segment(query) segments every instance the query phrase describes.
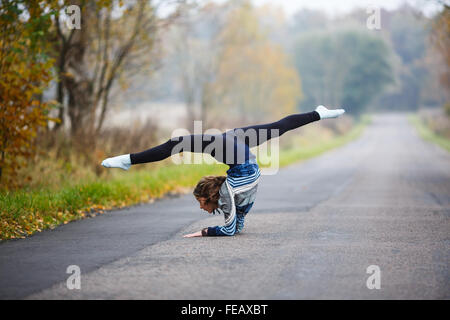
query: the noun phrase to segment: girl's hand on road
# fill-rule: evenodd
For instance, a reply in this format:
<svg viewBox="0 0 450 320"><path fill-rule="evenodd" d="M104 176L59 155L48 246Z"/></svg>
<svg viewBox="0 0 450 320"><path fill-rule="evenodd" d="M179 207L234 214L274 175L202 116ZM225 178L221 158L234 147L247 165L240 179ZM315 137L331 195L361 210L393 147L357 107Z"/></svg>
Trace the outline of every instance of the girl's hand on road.
<svg viewBox="0 0 450 320"><path fill-rule="evenodd" d="M200 231L197 232L189 234L182 236L185 238L197 237L201 237L202 236L202 232Z"/></svg>

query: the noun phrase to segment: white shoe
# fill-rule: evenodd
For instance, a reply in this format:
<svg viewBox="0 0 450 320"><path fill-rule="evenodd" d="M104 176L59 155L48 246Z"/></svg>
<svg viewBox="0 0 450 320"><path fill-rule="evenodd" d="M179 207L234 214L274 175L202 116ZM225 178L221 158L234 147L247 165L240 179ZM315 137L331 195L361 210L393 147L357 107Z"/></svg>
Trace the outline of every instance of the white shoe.
<svg viewBox="0 0 450 320"><path fill-rule="evenodd" d="M110 158L108 158L102 161L101 165L107 168L120 168L124 170L128 170L130 168L131 164L130 154L125 154L127 155L122 155Z"/></svg>
<svg viewBox="0 0 450 320"><path fill-rule="evenodd" d="M330 110L325 107L321 105L320 105L314 110L319 113L321 119L330 118L336 118L346 112L345 111L344 109L338 109Z"/></svg>

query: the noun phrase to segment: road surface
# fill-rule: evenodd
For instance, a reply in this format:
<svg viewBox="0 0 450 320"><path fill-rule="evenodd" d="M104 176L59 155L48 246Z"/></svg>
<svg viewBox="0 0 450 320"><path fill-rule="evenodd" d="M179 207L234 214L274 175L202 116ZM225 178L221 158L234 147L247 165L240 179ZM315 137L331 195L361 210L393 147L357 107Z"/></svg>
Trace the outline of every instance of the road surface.
<svg viewBox="0 0 450 320"><path fill-rule="evenodd" d="M224 224L222 216L210 216L201 212L194 198L188 195L110 212L92 219L78 221L16 241L9 241L0 245L0 298L41 299L450 299L449 251L450 239L450 154L436 146L422 140L407 121L406 114L374 114L373 122L359 139L315 158L283 169L273 176L262 176L255 204L246 219L243 234L232 237L182 238L183 234L197 231L204 227ZM66 273L68 265L78 265L81 271L81 289L68 290L66 281L70 275ZM380 289L368 289L367 279L375 277ZM368 266L378 266L380 273L368 273Z"/></svg>

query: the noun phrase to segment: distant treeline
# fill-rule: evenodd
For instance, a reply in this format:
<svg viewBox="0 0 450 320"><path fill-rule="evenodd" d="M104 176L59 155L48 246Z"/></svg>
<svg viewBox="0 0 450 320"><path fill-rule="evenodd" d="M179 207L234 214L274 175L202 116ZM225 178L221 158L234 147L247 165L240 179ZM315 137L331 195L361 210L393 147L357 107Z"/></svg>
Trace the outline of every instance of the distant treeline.
<svg viewBox="0 0 450 320"><path fill-rule="evenodd" d="M369 30L366 23L370 15L363 8L334 18L328 17L325 12L303 9L288 21L275 6L254 7L249 4L233 10L232 5L226 3L222 5L210 4L189 13L183 24L175 25L170 30L171 37L165 37L164 43L168 53L163 66L150 81L141 81L129 91L142 94L125 96L134 98L136 103L147 99L184 101L189 105L198 105L200 109L205 102L205 93L209 93L207 106L202 109L213 109L213 105L244 110L259 109L268 101L275 104L262 109L283 109L278 100L266 100L263 95L276 89L269 85L277 79L281 89L285 84L280 68L294 68L299 77L301 96L293 96L297 110L307 110L319 104L345 107L351 115L358 115L368 108L372 110L415 110L422 106L444 106L448 93L440 81L441 71L448 67L432 41L434 32L433 24L439 17L426 17L418 10L406 4L393 11L380 10L380 29ZM231 22L240 30L225 40L221 36ZM269 46L279 46L280 56L268 52ZM242 63L223 61L232 54ZM222 91L213 90L212 84L218 85L219 81L229 82L220 84ZM222 78L220 72L228 69L227 77ZM251 86L249 82L256 83L259 76L260 85ZM269 44L264 47L259 44L263 39ZM264 72L256 73L257 67ZM229 56L220 55L227 51ZM246 97L246 92L254 98Z"/></svg>

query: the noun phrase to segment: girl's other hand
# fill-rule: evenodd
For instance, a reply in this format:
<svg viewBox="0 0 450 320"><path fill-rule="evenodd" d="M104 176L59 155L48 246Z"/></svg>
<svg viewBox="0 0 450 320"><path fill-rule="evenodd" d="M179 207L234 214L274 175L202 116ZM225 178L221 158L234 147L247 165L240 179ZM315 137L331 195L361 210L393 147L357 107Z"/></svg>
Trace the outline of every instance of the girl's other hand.
<svg viewBox="0 0 450 320"><path fill-rule="evenodd" d="M189 234L182 236L185 238L197 237L201 237L202 236L202 232L200 231L197 232Z"/></svg>

